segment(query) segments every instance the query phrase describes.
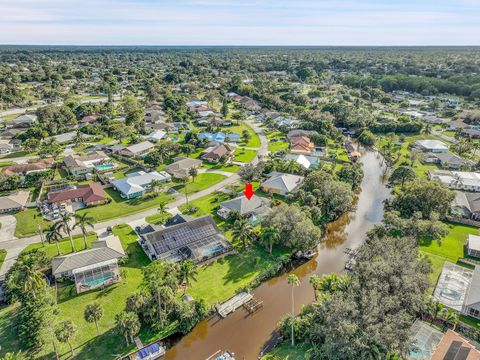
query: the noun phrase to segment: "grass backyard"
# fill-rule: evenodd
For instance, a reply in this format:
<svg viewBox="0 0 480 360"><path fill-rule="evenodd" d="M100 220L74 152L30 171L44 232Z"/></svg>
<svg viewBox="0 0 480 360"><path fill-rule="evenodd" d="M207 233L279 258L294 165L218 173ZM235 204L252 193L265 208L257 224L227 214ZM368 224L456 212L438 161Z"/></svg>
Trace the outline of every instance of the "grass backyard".
<svg viewBox="0 0 480 360"><path fill-rule="evenodd" d="M235 173L238 171L239 167L239 165L231 164L222 164L205 163L204 162L203 167L212 170L223 171L228 172Z"/></svg>
<svg viewBox="0 0 480 360"><path fill-rule="evenodd" d="M227 128L233 133L235 133L241 135L244 130L247 130L250 135L250 140L246 143L243 141L239 142L239 145L242 146L254 148L259 148L261 143L260 144L260 139L254 130L248 125L246 123L240 122L239 125L233 125Z"/></svg>
<svg viewBox="0 0 480 360"><path fill-rule="evenodd" d="M299 360L306 359L306 355L310 347L308 344L297 346L292 347L288 340L283 342L273 349L273 351L262 357L261 360Z"/></svg>
<svg viewBox="0 0 480 360"><path fill-rule="evenodd" d="M249 163L254 159L256 155L256 151L247 149L239 148L237 148L234 153L234 156L233 161L241 162L245 163Z"/></svg>
<svg viewBox="0 0 480 360"><path fill-rule="evenodd" d="M452 224L448 224L450 231L446 237L442 239L440 243L436 241L426 240L420 241L419 248L422 253L429 257L432 262L432 267L433 271L430 275L430 279L433 290L446 260L453 263L457 263L460 258L466 257L464 244L469 234L478 234L480 229L464 225Z"/></svg>

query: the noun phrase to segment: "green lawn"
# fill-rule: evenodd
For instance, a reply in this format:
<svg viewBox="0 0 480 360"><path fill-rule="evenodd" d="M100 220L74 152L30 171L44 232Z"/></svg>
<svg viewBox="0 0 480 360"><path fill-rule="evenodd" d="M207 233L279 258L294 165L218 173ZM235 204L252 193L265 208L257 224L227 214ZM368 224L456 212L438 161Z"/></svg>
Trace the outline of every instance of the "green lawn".
<svg viewBox="0 0 480 360"><path fill-rule="evenodd" d="M235 133L241 135L243 131L243 130L247 130L251 137L249 141L246 143L242 141L238 145L254 148L259 148L261 143L260 144L260 139L254 130L248 125L246 123L240 122L239 125L234 125L228 128L232 133Z"/></svg>
<svg viewBox="0 0 480 360"><path fill-rule="evenodd" d="M232 164L227 164L221 165L223 164L204 163L203 166L205 168L213 170L223 171L228 172L235 173L238 171L239 167L238 165Z"/></svg>
<svg viewBox="0 0 480 360"><path fill-rule="evenodd" d="M307 359L307 352L310 348L309 344L299 346L299 345L292 347L288 340L283 342L273 349L273 351L262 357L261 360L302 360Z"/></svg>
<svg viewBox="0 0 480 360"><path fill-rule="evenodd" d="M203 299L211 305L225 301L247 286L258 276L263 272L271 267L275 266L277 262L274 255L269 255L261 246L255 245L245 250L240 250L240 254L227 256L212 263L201 267L198 273L197 278L186 291L196 299Z"/></svg>
<svg viewBox="0 0 480 360"><path fill-rule="evenodd" d="M189 181L187 188L188 194L190 194L203 190L212 186L218 183L227 177L224 175L213 173L201 173L193 181ZM185 185L181 184L174 187L178 192L185 193Z"/></svg>
<svg viewBox="0 0 480 360"><path fill-rule="evenodd" d="M76 213L79 214L87 213L96 220L94 222L100 222L136 213L149 209L157 207L160 202L168 202L174 199L174 196L161 192L154 198L145 200L141 199L133 199L129 200L121 198L118 192L112 189L106 189L105 191L112 200L109 204L78 210Z"/></svg>
<svg viewBox="0 0 480 360"><path fill-rule="evenodd" d="M34 235L38 232L38 228L37 221L43 230L47 229L51 223L43 218L37 208L31 208L23 211L19 212L14 215L17 221L15 232L15 237L25 237Z"/></svg>
<svg viewBox="0 0 480 360"><path fill-rule="evenodd" d="M478 234L480 229L464 225L452 224L448 224L450 231L448 235L444 238L442 238L440 242L428 240L424 240L420 241L420 249L424 252L442 257L451 262L456 263L458 259L466 256L464 249L464 244L469 234Z"/></svg>
<svg viewBox="0 0 480 360"><path fill-rule="evenodd" d="M31 153L27 151L15 151L17 152L12 152L6 155L0 156L1 159L7 159L12 158L23 157L28 155L32 155L35 153Z"/></svg>
<svg viewBox="0 0 480 360"><path fill-rule="evenodd" d="M57 256L57 249L56 244L52 243L48 243L44 245L40 242L41 243L37 243L28 245L24 252L33 249L41 248L45 251L46 255L50 258ZM72 250L69 238L65 236L59 243L60 251L61 255L64 255L72 253ZM84 239L82 235L73 235L73 240L76 251L80 251L85 249ZM90 248L91 243L97 239L96 233L90 233L87 237L87 242Z"/></svg>
<svg viewBox="0 0 480 360"><path fill-rule="evenodd" d="M173 216L169 213L164 211L162 215L160 212L159 212L153 215L147 216L145 219L147 223L154 224L162 224L172 217Z"/></svg>
<svg viewBox="0 0 480 360"><path fill-rule="evenodd" d="M287 149L289 145L288 141L283 133L279 131L276 131L269 133L266 135L268 140L268 151L272 152L276 152L281 150L285 150ZM274 141L272 143L272 140L276 140Z"/></svg>
<svg viewBox="0 0 480 360"><path fill-rule="evenodd" d="M0 268L1 268L3 263L5 259L7 254L6 250L2 249L0 249Z"/></svg>
<svg viewBox="0 0 480 360"><path fill-rule="evenodd" d="M464 250L464 244L469 234L478 234L479 230L476 228L468 226L455 224L448 224L450 231L448 235L442 239L440 243L436 241L426 240L420 241L419 247L420 251L430 259L432 263L432 272L430 275L431 291L433 291L442 270L445 260L454 263L457 263L459 258L462 258L467 256Z"/></svg>
<svg viewBox="0 0 480 360"><path fill-rule="evenodd" d="M237 148L234 153L234 161L248 163L252 161L255 157L256 155L256 151L241 148Z"/></svg>

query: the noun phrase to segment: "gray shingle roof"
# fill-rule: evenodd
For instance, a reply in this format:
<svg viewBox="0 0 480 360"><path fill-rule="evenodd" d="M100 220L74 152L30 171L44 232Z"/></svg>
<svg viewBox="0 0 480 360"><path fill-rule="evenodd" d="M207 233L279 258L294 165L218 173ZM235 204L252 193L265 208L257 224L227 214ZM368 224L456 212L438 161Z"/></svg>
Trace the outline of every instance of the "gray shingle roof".
<svg viewBox="0 0 480 360"><path fill-rule="evenodd" d="M232 211L238 211L242 215L252 213L258 211L262 212L268 207L270 202L269 200L255 195L249 200L243 195L238 197L221 203L221 206L226 208Z"/></svg>
<svg viewBox="0 0 480 360"><path fill-rule="evenodd" d="M469 306L480 302L480 266L476 266L473 275L470 286L467 293L464 304L465 306Z"/></svg>
<svg viewBox="0 0 480 360"><path fill-rule="evenodd" d="M82 267L98 264L106 261L123 258L125 255L107 246L102 247L94 248L71 254L54 258L52 261L52 271L53 275L69 272Z"/></svg>

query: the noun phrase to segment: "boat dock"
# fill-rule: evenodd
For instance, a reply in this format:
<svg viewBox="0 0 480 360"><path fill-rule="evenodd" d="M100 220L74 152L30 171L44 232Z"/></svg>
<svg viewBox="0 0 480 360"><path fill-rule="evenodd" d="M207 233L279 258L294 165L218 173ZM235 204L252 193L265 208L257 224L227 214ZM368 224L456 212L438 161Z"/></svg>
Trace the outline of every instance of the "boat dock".
<svg viewBox="0 0 480 360"><path fill-rule="evenodd" d="M217 311L219 315L223 318L224 318L229 314L235 311L240 307L248 302L253 299L252 295L246 292L242 292L234 296L222 304L216 306Z"/></svg>
<svg viewBox="0 0 480 360"><path fill-rule="evenodd" d="M254 298L253 298L244 304L244 308L250 313L253 313L257 311L261 308L263 307L263 301L258 300Z"/></svg>

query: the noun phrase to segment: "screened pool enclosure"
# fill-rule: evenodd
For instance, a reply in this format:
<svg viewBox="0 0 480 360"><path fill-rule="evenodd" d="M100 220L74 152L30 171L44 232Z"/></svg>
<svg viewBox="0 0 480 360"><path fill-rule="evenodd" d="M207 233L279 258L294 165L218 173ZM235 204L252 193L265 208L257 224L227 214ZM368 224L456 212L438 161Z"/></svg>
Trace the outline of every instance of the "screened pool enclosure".
<svg viewBox="0 0 480 360"><path fill-rule="evenodd" d="M113 259L105 262L83 267L73 270L74 277L77 293L83 292L103 287L120 281L120 274L117 260Z"/></svg>

